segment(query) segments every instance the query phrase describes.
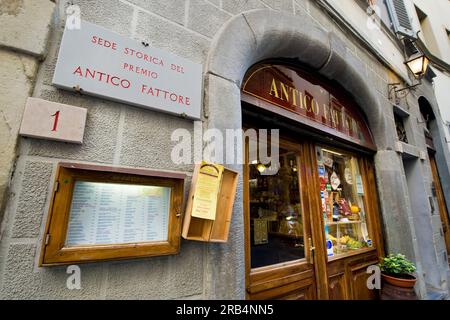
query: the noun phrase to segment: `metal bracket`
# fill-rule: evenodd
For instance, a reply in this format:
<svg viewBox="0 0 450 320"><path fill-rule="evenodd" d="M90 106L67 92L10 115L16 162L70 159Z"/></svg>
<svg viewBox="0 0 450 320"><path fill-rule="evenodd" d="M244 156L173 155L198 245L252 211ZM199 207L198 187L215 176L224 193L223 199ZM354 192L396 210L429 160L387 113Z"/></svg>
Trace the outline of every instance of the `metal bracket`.
<svg viewBox="0 0 450 320"><path fill-rule="evenodd" d="M83 95L83 89L78 85L77 85L73 87L74 91L79 94L82 95Z"/></svg>
<svg viewBox="0 0 450 320"><path fill-rule="evenodd" d="M388 91L389 91L388 95L389 99L391 99L395 98L395 103L398 104L400 103L400 99L405 98L411 91L411 90L415 91L416 87L417 87L422 84L422 80L420 79L419 78L419 82L413 85L404 87L399 89L400 83L394 83L388 84ZM406 91L407 92L401 95L398 93L402 93L404 92Z"/></svg>

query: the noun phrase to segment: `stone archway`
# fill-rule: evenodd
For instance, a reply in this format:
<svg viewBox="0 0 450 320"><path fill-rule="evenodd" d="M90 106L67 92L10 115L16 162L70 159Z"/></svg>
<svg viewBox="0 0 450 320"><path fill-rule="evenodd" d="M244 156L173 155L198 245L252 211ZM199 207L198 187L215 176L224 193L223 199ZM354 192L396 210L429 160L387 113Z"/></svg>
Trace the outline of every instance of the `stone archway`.
<svg viewBox="0 0 450 320"><path fill-rule="evenodd" d="M208 58L205 70L207 97L204 105L209 127L221 128L224 123L220 121L216 123L215 115L230 112L240 111L240 106L228 104L228 108L223 110L214 96L221 95L218 99L232 101L238 97L242 80L250 66L265 59L281 58L290 60L309 67L326 78L338 82L355 100L367 117L378 149L384 149L393 136L387 136L385 119L381 105L370 84L367 80L365 67L359 60L347 52L344 42L333 32L328 32L318 27L312 20L306 20L285 12L281 12L264 9L245 12L235 17L224 25L214 40ZM226 81L234 85L226 90L217 83ZM227 122L234 127L234 119L229 118ZM224 94L229 94L229 99L225 98Z"/></svg>
<svg viewBox="0 0 450 320"><path fill-rule="evenodd" d="M240 89L245 74L252 65L260 61L271 58L282 58L308 66L324 77L338 82L355 100L365 113L372 131L378 150L391 150L395 134L394 130L387 130L386 121L378 97L373 91L371 84L367 82L365 68L358 60L348 53L344 44L334 32L328 32L318 27L312 19L300 18L288 13L262 9L248 11L236 16L226 23L215 37L209 53L205 69L205 95L204 104L205 128L228 129L238 129L242 128ZM207 275L205 293L207 298L233 299L245 297L244 226L243 219L242 196L242 177L238 187L229 241L224 245L208 245L206 260ZM387 157L394 157L395 151L388 151ZM236 171L242 172L242 166L235 166Z"/></svg>

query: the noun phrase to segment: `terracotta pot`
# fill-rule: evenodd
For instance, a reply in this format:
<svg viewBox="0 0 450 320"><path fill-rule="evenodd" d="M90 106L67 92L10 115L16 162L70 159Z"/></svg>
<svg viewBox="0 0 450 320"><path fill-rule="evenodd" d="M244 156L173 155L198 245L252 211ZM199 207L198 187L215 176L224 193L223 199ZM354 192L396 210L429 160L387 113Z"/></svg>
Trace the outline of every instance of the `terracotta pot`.
<svg viewBox="0 0 450 320"><path fill-rule="evenodd" d="M417 280L417 279L411 276L413 279L406 279L398 278L382 274L383 286L381 292L381 300L417 300L417 296L414 289L414 286Z"/></svg>
<svg viewBox="0 0 450 320"><path fill-rule="evenodd" d="M413 278L409 279L406 279L393 277L385 274L382 274L382 278L385 282L390 284L394 286L405 288L412 288L414 287L417 280L415 277L411 276Z"/></svg>

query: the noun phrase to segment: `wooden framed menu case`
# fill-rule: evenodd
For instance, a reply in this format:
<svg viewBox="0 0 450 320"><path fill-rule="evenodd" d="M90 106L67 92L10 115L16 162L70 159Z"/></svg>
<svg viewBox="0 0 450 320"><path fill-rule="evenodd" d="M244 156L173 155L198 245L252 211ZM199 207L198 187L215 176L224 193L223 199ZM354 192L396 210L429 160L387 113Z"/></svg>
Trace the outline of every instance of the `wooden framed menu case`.
<svg viewBox="0 0 450 320"><path fill-rule="evenodd" d="M120 259L130 259L144 257L177 254L179 250L181 231L181 217L185 174L138 169L134 169L67 163L59 163L41 252L40 265L46 266Z"/></svg>

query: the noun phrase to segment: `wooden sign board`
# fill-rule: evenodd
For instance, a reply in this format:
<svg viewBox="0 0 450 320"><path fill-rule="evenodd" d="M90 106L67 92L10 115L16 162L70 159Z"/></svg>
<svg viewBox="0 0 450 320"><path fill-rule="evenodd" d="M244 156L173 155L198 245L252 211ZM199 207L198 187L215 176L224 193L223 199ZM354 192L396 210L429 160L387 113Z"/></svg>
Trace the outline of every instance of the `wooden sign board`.
<svg viewBox="0 0 450 320"><path fill-rule="evenodd" d="M283 65L261 64L254 67L246 73L250 75L244 79L244 84L242 89L244 101L254 105L290 118L301 123L342 139L370 149L377 150L374 141L365 117L360 111L358 105L344 92L318 79L312 74L304 70Z"/></svg>
<svg viewBox="0 0 450 320"><path fill-rule="evenodd" d="M182 235L184 239L197 241L212 242L227 242L238 180L238 173L219 165L204 162L196 166L191 186L184 219ZM209 190L209 195L206 191Z"/></svg>
<svg viewBox="0 0 450 320"><path fill-rule="evenodd" d="M48 101L30 97L27 101L19 134L22 136L81 144L82 145L87 114L87 109Z"/></svg>

